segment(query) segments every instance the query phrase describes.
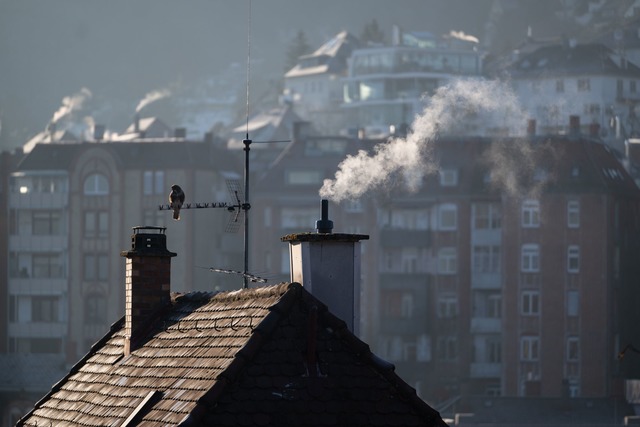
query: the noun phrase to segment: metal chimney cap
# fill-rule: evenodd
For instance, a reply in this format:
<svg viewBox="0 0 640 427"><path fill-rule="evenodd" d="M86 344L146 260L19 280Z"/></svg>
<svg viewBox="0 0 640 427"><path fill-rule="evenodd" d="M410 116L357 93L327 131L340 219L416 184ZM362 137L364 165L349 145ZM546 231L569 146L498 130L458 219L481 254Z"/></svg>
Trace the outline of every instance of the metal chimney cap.
<svg viewBox="0 0 640 427"><path fill-rule="evenodd" d="M316 229L317 233L329 234L332 233L333 227L333 221L328 219L328 200L324 199L321 202L321 219L316 221Z"/></svg>
<svg viewBox="0 0 640 427"><path fill-rule="evenodd" d="M294 233L283 236L280 240L283 242L334 242L356 242L369 239L369 235L341 233L318 233L306 232L304 233Z"/></svg>

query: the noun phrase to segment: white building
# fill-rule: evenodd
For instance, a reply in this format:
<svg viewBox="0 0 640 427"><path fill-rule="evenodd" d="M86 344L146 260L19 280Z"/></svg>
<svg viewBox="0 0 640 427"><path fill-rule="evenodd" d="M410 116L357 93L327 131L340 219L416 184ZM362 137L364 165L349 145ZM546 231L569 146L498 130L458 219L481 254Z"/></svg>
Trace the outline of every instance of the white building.
<svg viewBox="0 0 640 427"><path fill-rule="evenodd" d="M336 133L340 129L342 122L338 107L342 102L342 77L346 76L347 59L353 50L359 46L358 40L352 35L346 31L342 31L311 54L300 57L299 63L285 74L284 85L284 99L292 104L296 113L305 120L313 120L314 124L328 134Z"/></svg>
<svg viewBox="0 0 640 427"><path fill-rule="evenodd" d="M389 46L369 47L354 51L349 61L348 75L345 80L344 97L342 107L348 122L347 127L351 129L363 129L369 137L382 137L388 134L391 126L411 125L415 115L423 110L427 97L440 87L458 77L480 76L482 72L482 55L478 48L478 41L474 37L455 33L440 37L436 37L429 33L403 33L396 29L393 44Z"/></svg>
<svg viewBox="0 0 640 427"><path fill-rule="evenodd" d="M539 133L566 133L570 116L579 116L584 127L583 132L593 134L597 131L601 137L613 146L621 150L623 139L637 134L640 130L640 122L637 117L637 105L640 100L640 68L604 46L596 44L578 44L570 42L542 47L516 61L509 69L514 89L522 105L537 123Z"/></svg>

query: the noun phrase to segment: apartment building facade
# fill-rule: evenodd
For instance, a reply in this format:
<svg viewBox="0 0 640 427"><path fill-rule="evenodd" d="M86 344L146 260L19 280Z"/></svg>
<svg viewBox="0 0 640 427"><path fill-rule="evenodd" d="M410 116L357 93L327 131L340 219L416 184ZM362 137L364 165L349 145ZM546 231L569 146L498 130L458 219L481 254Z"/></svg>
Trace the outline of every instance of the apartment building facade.
<svg viewBox="0 0 640 427"><path fill-rule="evenodd" d="M386 189L358 200L331 205L332 217L348 231L369 234L371 239L363 244L361 333L373 346L376 353L395 364L398 372L429 402L442 402L462 396L555 397L609 397L621 394L625 379L638 378L631 363L622 366L615 356L624 344L639 339L632 326L637 320L632 307L640 300L634 285L640 273L637 268L639 191L607 145L578 135L504 140L511 145L522 144L540 155L531 167L514 161L510 177L521 185L516 192L509 189L491 163L488 153L500 146L488 139L470 138L434 141L434 153L440 164L439 174L426 178L420 191L411 195L400 188ZM318 190L324 178L331 178L345 154L375 146L374 141L310 137L295 141L282 158L261 179L254 193L252 215L254 237L265 243L288 233L291 227L312 229L317 219ZM253 247L253 268L287 277L286 248L267 244Z"/></svg>

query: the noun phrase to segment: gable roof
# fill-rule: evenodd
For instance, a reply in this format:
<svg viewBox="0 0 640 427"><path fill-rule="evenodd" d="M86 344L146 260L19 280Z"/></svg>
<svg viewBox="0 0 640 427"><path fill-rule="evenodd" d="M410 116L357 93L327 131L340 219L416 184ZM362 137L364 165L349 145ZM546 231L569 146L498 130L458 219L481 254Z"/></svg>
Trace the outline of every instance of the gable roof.
<svg viewBox="0 0 640 427"><path fill-rule="evenodd" d="M193 293L175 296L167 310L149 323L150 332L140 347L124 358L124 320L117 322L110 331L17 425L47 425L51 422L82 426L160 426L181 425L185 426L268 425L288 426L363 425L445 426L438 413L417 397L414 391L395 374L392 365L379 359L371 353L368 346L348 331L344 322L332 315L326 307L298 284L283 283L274 286L220 293Z"/></svg>
<svg viewBox="0 0 640 427"><path fill-rule="evenodd" d="M347 65L347 59L350 55L352 51L360 46L359 40L347 31L341 31L311 54L299 57L299 62L290 70L285 74L285 78L299 77L312 75L325 74L342 74L346 71Z"/></svg>
<svg viewBox="0 0 640 427"><path fill-rule="evenodd" d="M602 44L591 43L593 44L579 44L571 47L564 44L559 44L544 46L516 61L509 69L514 77L529 77L574 75L587 74L604 75L602 74L637 76L640 70L637 66L629 62L622 66L614 60L614 52Z"/></svg>
<svg viewBox="0 0 640 427"><path fill-rule="evenodd" d="M84 142L49 144L38 144L21 162L18 166L18 170L24 171L31 170L69 170L80 155L91 149L101 149L107 151L115 158L118 165L124 169L141 169L146 167L154 169L172 169L179 165L188 165L192 167L206 167L216 166L221 170L228 170L240 165L231 153L214 145L200 141L142 140L127 142Z"/></svg>

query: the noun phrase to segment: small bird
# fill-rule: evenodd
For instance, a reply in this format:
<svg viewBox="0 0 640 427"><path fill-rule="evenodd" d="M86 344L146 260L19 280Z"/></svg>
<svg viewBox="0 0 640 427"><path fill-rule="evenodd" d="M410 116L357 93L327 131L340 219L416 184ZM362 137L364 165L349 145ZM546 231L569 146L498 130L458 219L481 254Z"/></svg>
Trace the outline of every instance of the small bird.
<svg viewBox="0 0 640 427"><path fill-rule="evenodd" d="M180 220L180 210L183 204L185 199L185 195L183 191L179 185L174 184L171 188L171 192L169 196L170 206L173 210L173 220Z"/></svg>

